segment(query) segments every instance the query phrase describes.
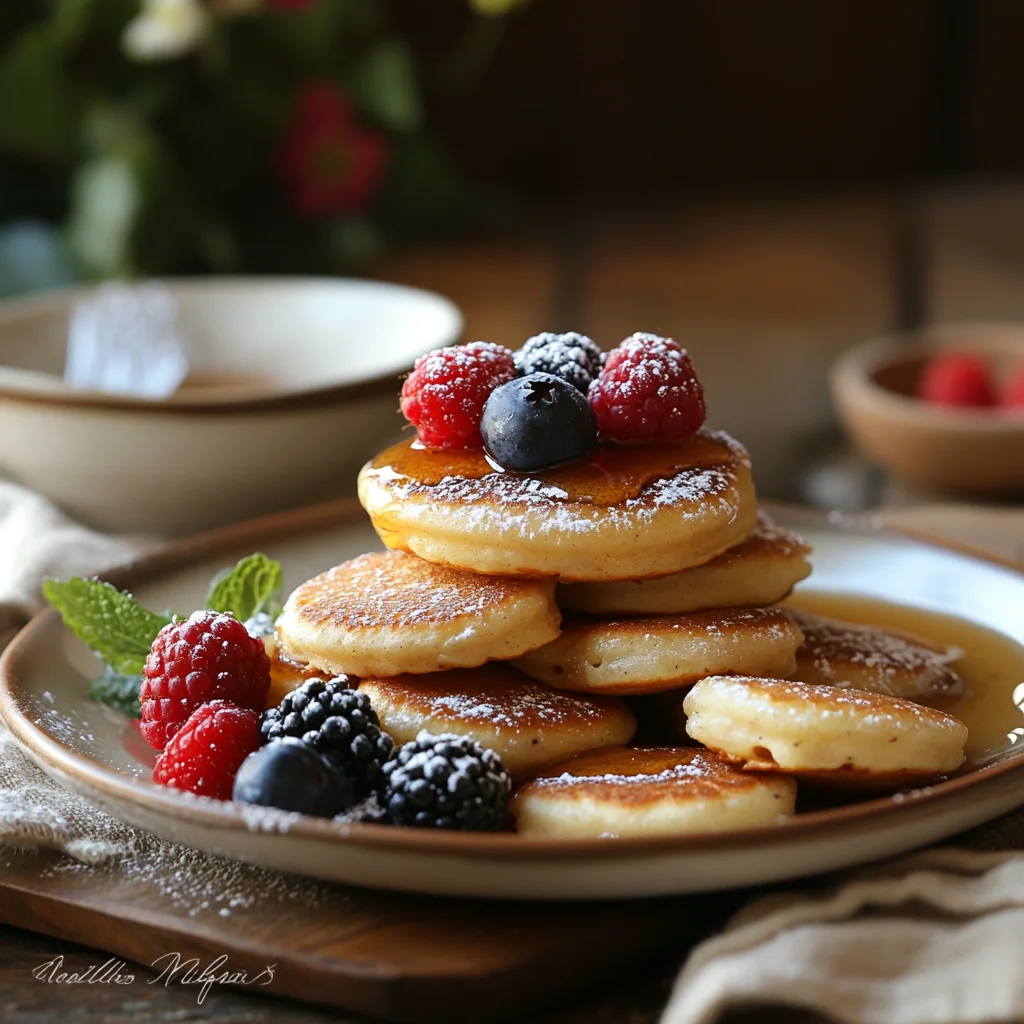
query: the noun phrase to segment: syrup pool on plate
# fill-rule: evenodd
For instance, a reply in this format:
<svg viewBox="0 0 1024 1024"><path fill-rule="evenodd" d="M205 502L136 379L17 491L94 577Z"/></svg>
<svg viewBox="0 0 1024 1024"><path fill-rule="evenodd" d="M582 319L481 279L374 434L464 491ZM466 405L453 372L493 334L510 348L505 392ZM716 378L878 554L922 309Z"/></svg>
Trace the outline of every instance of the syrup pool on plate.
<svg viewBox="0 0 1024 1024"><path fill-rule="evenodd" d="M785 603L808 612L828 617L882 628L918 637L939 649L957 647L965 653L953 665L965 684L964 695L933 700L931 705L960 719L968 727L968 740L966 745L967 767L983 765L1009 752L1024 749L1024 647L1006 635L961 618L918 608L886 602L868 597L801 590Z"/></svg>

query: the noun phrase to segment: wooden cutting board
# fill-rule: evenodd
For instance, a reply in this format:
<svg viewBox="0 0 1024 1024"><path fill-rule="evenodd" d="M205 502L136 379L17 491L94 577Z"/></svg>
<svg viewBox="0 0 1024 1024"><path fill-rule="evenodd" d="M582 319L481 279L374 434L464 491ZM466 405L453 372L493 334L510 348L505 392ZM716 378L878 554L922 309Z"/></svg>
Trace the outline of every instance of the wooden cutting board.
<svg viewBox="0 0 1024 1024"><path fill-rule="evenodd" d="M204 967L223 954L229 961L218 970L243 971L263 983L268 965L274 966L272 983L251 985L254 991L339 1007L398 1022L502 1020L563 1001L591 988L605 986L667 950L681 959L688 939L716 925L729 907L718 897L602 903L533 904L421 897L315 884L315 900L299 907L259 898L222 916L216 906L200 910L180 904L160 885L122 867L73 868L56 852L0 852L0 921L99 949L144 966L178 952L184 960L197 956Z"/></svg>

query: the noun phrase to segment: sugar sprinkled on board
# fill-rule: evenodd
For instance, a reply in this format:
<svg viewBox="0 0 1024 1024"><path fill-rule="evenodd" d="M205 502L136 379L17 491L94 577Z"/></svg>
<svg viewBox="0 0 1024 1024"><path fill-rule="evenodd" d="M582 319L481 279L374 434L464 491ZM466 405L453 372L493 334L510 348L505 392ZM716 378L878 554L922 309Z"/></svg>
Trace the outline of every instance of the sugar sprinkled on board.
<svg viewBox="0 0 1024 1024"><path fill-rule="evenodd" d="M76 872L106 871L124 878L128 883L154 889L176 908L195 918L209 912L226 919L235 911L266 903L312 907L320 903L325 887L315 881L205 853L157 838L146 833L130 830L132 836L124 843L122 856L107 864L93 865L71 860L60 860L43 870L44 877Z"/></svg>

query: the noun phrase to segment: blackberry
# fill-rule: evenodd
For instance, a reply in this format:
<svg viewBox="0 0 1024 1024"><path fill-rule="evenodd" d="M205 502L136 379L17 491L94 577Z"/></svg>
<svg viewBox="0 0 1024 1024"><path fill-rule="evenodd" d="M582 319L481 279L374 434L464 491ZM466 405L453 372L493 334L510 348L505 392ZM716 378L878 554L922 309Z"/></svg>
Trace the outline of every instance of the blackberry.
<svg viewBox="0 0 1024 1024"><path fill-rule="evenodd" d="M504 826L511 782L499 756L469 738L452 735L434 736L422 731L415 740L402 746L395 757L383 767L387 783L385 799L389 820L397 825L468 831L497 831Z"/></svg>
<svg viewBox="0 0 1024 1024"><path fill-rule="evenodd" d="M300 739L330 761L338 771L353 781L355 801L382 789L384 781L382 767L393 754L393 740L380 729L379 719L366 694L351 688L353 680L342 674L329 680L310 679L283 698L279 706L264 711L261 722L261 740L264 744L289 737Z"/></svg>
<svg viewBox="0 0 1024 1024"><path fill-rule="evenodd" d="M514 356L517 373L520 377L540 372L548 373L566 380L585 395L590 384L599 374L602 363L603 353L592 339L574 332L561 334L546 332L530 338Z"/></svg>

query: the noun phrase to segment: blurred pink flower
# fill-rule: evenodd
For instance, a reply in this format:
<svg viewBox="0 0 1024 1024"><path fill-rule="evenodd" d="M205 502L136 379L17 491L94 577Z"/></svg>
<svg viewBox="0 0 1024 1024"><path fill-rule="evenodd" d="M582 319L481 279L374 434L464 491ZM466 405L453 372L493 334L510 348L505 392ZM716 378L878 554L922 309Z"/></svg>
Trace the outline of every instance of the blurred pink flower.
<svg viewBox="0 0 1024 1024"><path fill-rule="evenodd" d="M358 123L351 102L331 83L313 82L303 87L299 94L290 124L281 142L277 156L278 167L291 186L292 206L303 217L316 218L336 212L359 212L371 202L380 183L388 158L388 141L379 133Z"/></svg>

